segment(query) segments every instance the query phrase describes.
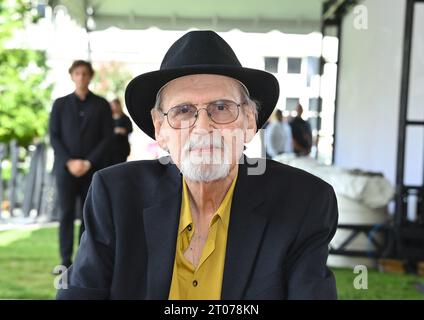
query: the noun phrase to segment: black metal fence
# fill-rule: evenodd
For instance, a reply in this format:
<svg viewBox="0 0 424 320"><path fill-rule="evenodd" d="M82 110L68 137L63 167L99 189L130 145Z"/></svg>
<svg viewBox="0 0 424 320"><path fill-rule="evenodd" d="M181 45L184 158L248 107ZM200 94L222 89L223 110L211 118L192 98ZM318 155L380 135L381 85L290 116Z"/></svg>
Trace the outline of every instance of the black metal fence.
<svg viewBox="0 0 424 320"><path fill-rule="evenodd" d="M53 174L47 170L47 147L45 143L40 143L30 146L25 152L24 159L20 159L19 155L22 150L17 144L14 140L8 145L0 143L0 219L4 222L20 219L31 221L36 221L41 219L44 221L56 220L56 192Z"/></svg>

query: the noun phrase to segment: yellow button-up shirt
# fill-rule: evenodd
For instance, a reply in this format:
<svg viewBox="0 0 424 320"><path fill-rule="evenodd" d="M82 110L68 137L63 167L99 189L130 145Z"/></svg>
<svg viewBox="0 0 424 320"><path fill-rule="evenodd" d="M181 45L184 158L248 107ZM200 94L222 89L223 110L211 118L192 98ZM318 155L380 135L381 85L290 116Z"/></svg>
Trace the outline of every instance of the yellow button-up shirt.
<svg viewBox="0 0 424 320"><path fill-rule="evenodd" d="M211 220L208 235L197 269L184 257L184 253L188 248L193 235L195 232L195 227L193 224L187 187L183 179L183 191L175 258L172 279L169 296L170 300L198 300L202 299L209 300L220 300L221 294L227 240L227 234L230 217L231 203L234 189L237 175L218 209Z"/></svg>

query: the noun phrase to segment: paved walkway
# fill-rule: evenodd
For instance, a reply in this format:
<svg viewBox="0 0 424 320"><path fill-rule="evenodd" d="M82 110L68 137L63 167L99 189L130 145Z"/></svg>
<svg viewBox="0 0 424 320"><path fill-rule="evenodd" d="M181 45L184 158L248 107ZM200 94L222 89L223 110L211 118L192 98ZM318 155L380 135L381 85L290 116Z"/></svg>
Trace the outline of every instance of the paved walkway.
<svg viewBox="0 0 424 320"><path fill-rule="evenodd" d="M59 225L59 223L57 222L46 221L42 219L26 218L22 218L18 217L16 218L10 218L6 220L0 220L0 232L9 230L24 229L38 229L44 227L54 227Z"/></svg>

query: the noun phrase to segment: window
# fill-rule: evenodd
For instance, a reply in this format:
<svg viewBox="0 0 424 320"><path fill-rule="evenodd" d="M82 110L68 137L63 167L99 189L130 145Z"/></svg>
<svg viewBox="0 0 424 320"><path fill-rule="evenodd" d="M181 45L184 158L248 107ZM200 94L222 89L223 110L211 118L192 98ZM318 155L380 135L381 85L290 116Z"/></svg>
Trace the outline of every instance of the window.
<svg viewBox="0 0 424 320"><path fill-rule="evenodd" d="M299 98L287 98L286 101L286 110L289 111L295 111L297 106L299 103Z"/></svg>
<svg viewBox="0 0 424 320"><path fill-rule="evenodd" d="M320 112L319 107L319 102L318 98L310 98L309 101L309 111Z"/></svg>
<svg viewBox="0 0 424 320"><path fill-rule="evenodd" d="M308 119L309 125L310 123L311 129L312 131L318 133L319 129L320 131L321 122L321 118L319 117L309 117Z"/></svg>
<svg viewBox="0 0 424 320"><path fill-rule="evenodd" d="M278 71L278 66L279 58L277 57L265 57L265 70L272 73L277 73Z"/></svg>
<svg viewBox="0 0 424 320"><path fill-rule="evenodd" d="M318 75L319 73L320 63L320 59L316 57L307 57L307 86L310 87L313 76Z"/></svg>
<svg viewBox="0 0 424 320"><path fill-rule="evenodd" d="M300 74L301 72L301 65L302 59L300 58L287 58L287 73L296 74Z"/></svg>

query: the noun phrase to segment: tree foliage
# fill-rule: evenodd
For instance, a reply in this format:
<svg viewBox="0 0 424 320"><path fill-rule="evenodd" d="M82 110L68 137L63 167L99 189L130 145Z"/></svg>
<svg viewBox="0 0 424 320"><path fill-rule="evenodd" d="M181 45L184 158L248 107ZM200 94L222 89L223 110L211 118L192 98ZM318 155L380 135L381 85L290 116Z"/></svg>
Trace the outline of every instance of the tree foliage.
<svg viewBox="0 0 424 320"><path fill-rule="evenodd" d="M14 30L24 27L26 23L32 23L38 18L31 8L29 0L0 0L0 142L8 142L16 138L20 146L27 146L36 138L44 136L46 132L48 117L47 107L50 102L51 86L46 84L46 79L48 70L45 53L29 49L15 48L7 48L7 42L13 35Z"/></svg>
<svg viewBox="0 0 424 320"><path fill-rule="evenodd" d="M92 82L93 90L96 94L100 94L108 99L118 98L122 99L124 96L125 89L128 83L132 78L131 73L126 69L124 64L116 61L111 62L103 63L95 65L95 72L94 77Z"/></svg>

